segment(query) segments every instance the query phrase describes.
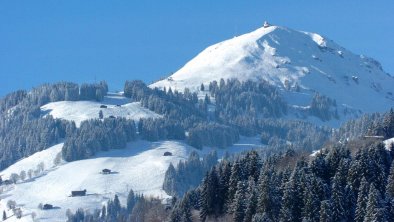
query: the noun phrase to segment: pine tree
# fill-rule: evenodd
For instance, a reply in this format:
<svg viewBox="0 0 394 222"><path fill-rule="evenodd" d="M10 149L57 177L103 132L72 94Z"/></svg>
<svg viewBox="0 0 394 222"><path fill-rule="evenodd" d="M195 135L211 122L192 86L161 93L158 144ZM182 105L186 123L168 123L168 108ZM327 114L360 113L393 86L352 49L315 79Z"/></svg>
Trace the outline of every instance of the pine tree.
<svg viewBox="0 0 394 222"><path fill-rule="evenodd" d="M318 182L317 182L315 177L314 176L310 176L309 183L307 183L307 187L304 192L304 206L302 215L303 215L304 220L311 221L317 221L319 220L320 212L319 214L320 209L320 205L319 194L320 189L318 186Z"/></svg>
<svg viewBox="0 0 394 222"><path fill-rule="evenodd" d="M259 213L266 213L267 216L272 218L271 210L272 211L274 207L274 205L272 195L272 191L271 178L272 174L271 170L267 169L262 170L260 174L259 183L258 207L258 209L257 207Z"/></svg>
<svg viewBox="0 0 394 222"><path fill-rule="evenodd" d="M351 186L347 185L345 188L344 197L344 216L346 221L354 221L356 206L357 200L356 202L355 195Z"/></svg>
<svg viewBox="0 0 394 222"><path fill-rule="evenodd" d="M218 193L219 191L219 180L217 176L216 172L213 168L209 173L207 173L203 181L201 189L200 208L200 217L202 221L206 220L207 216L213 215L217 216L219 212L219 208L217 202L216 203Z"/></svg>
<svg viewBox="0 0 394 222"><path fill-rule="evenodd" d="M246 208L247 208L247 202L246 204L247 199L246 192L247 191L245 182L241 181L239 181L237 185L237 190L234 197L234 202L232 208L233 208L232 213L233 211L233 220L236 222L240 222L244 221Z"/></svg>
<svg viewBox="0 0 394 222"><path fill-rule="evenodd" d="M130 189L127 199L127 211L130 212L131 212L136 202L135 196L133 191L134 190Z"/></svg>
<svg viewBox="0 0 394 222"><path fill-rule="evenodd" d="M334 176L332 183L332 198L331 196L332 201L331 205L332 213L332 219L335 221L341 221L345 219L345 210L343 205L344 203L344 188L341 183L341 178L339 172Z"/></svg>
<svg viewBox="0 0 394 222"><path fill-rule="evenodd" d="M383 123L383 130L385 138L390 138L394 136L394 111L392 107L389 112L385 115Z"/></svg>
<svg viewBox="0 0 394 222"><path fill-rule="evenodd" d="M257 195L254 178L253 177L249 177L247 191L247 195L246 200L247 198L246 207L244 222L248 222L252 221L253 216L256 212L257 202Z"/></svg>
<svg viewBox="0 0 394 222"><path fill-rule="evenodd" d="M5 210L3 210L3 217L2 218L4 222L7 218L7 216Z"/></svg>
<svg viewBox="0 0 394 222"><path fill-rule="evenodd" d="M295 190L293 178L291 180L286 183L284 190L283 196L281 202L282 202L282 206L281 207L279 221L287 222L288 221L296 221L297 219L294 215L293 210L294 212L294 204L296 204L295 197Z"/></svg>
<svg viewBox="0 0 394 222"><path fill-rule="evenodd" d="M205 89L203 82L200 87L200 91L204 91Z"/></svg>
<svg viewBox="0 0 394 222"><path fill-rule="evenodd" d="M118 196L119 195L115 195L113 203L113 208L115 217L119 212L120 212L121 208L120 202Z"/></svg>
<svg viewBox="0 0 394 222"><path fill-rule="evenodd" d="M272 222L272 220L268 217L266 213L258 213L254 215L252 221L253 222Z"/></svg>
<svg viewBox="0 0 394 222"><path fill-rule="evenodd" d="M325 200L321 202L320 211L320 216L319 221L322 222L329 222L333 221L332 218L331 205L329 200Z"/></svg>
<svg viewBox="0 0 394 222"><path fill-rule="evenodd" d="M171 162L165 174L165 176L163 184L163 190L167 192L170 196L171 195L175 196L177 193L177 174L175 168Z"/></svg>
<svg viewBox="0 0 394 222"><path fill-rule="evenodd" d="M222 167L218 168L220 169L219 174L219 185L218 196L221 197L218 201L219 213L222 214L226 212L225 205L228 200L227 199L227 194L229 186L229 181L231 174L231 167L232 169L230 162L225 160L222 160Z"/></svg>
<svg viewBox="0 0 394 222"><path fill-rule="evenodd" d="M227 201L226 206L227 204L228 213L232 213L232 209L231 206L233 202L235 194L237 190L237 187L238 183L241 179L241 175L242 173L240 164L239 160L236 160L232 167L231 171L231 175L229 181L227 195Z"/></svg>
<svg viewBox="0 0 394 222"><path fill-rule="evenodd" d="M368 198L368 202L366 208L366 213L364 218L364 222L383 221L385 220L381 220L385 218L385 213L383 209L381 209L381 205L380 200L381 202L379 191L375 188L374 184L371 184L369 190Z"/></svg>
<svg viewBox="0 0 394 222"><path fill-rule="evenodd" d="M386 196L391 199L394 199L394 162L393 160L390 168L390 172L387 180L386 190L385 188L386 192Z"/></svg>
<svg viewBox="0 0 394 222"><path fill-rule="evenodd" d="M101 211L101 217L102 219L106 218L106 216L107 210L106 212L106 207L104 204Z"/></svg>
<svg viewBox="0 0 394 222"><path fill-rule="evenodd" d="M366 212L366 208L368 200L368 194L369 186L364 176L361 181L358 193L357 204L355 214L355 221L358 222L363 222Z"/></svg>
<svg viewBox="0 0 394 222"><path fill-rule="evenodd" d="M191 207L188 198L183 198L183 199L180 204L180 208L182 213L181 217L181 221L186 222L192 222L192 220Z"/></svg>

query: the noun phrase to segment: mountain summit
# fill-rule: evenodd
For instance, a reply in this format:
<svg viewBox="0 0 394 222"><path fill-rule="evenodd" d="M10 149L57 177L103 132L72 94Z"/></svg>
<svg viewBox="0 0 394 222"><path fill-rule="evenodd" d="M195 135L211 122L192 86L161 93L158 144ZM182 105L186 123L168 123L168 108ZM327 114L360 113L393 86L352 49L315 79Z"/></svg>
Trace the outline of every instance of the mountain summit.
<svg viewBox="0 0 394 222"><path fill-rule="evenodd" d="M186 87L193 91L198 91L201 84L208 84L213 81L231 79L259 81L264 80L281 89L286 100L292 107L307 107L316 93L323 95L335 100L338 107L339 116L349 115L353 117L365 112L385 111L394 105L394 78L385 72L376 60L360 55L356 55L332 41L318 34L314 33L293 30L289 28L265 24L264 26L252 32L209 46L179 70L166 79L153 83L151 87L176 89L182 92Z"/></svg>

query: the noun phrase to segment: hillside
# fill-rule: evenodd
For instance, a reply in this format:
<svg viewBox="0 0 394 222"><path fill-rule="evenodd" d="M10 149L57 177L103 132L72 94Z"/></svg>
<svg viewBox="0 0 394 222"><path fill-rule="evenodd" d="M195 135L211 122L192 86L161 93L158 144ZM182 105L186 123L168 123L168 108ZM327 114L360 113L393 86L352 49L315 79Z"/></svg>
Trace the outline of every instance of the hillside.
<svg viewBox="0 0 394 222"><path fill-rule="evenodd" d="M98 118L100 109L103 113L103 117L107 118L111 116L116 117L123 117L137 121L142 118L160 118L161 116L145 108L141 107L140 102L132 102L128 99L124 97L120 94L114 93L109 93L101 102L89 101L62 101L49 103L41 107L41 110L45 113L51 115L55 118L63 119L75 122L78 127L82 121L90 119ZM101 104L107 107L105 108L100 108Z"/></svg>
<svg viewBox="0 0 394 222"><path fill-rule="evenodd" d="M182 142L176 141L163 141L157 142L137 141L128 144L126 149L108 151L99 153L92 158L84 160L71 162L63 162L57 166L53 165L53 161L61 150L62 144L56 145L17 162L0 173L5 180L13 173L19 173L23 170L36 169L38 164L43 162L46 168L40 175L16 184L3 186L0 209L1 213L5 209L8 200L14 200L24 213L23 220L30 221L30 213L36 212L38 220L52 222L66 220L66 210L70 208L73 212L79 208L94 210L101 207L109 198L113 198L114 194L118 194L123 205L129 189L133 189L137 193L162 198L169 197L162 189L165 172L171 162L176 165L180 160L185 160L193 149L202 155L209 153L212 149L207 147L202 150L197 150ZM227 149L227 153L235 153L251 149L258 146L258 139L244 138L237 144ZM72 190L82 190L87 189L87 197L69 197ZM48 211L38 209L39 203L49 203L59 208ZM108 175L104 175L100 173L103 168L111 169L113 173ZM166 151L171 152L173 156L162 156ZM222 156L225 150L219 150L217 155ZM9 221L19 221L15 217L11 217ZM11 210L8 215L12 215Z"/></svg>
<svg viewBox="0 0 394 222"><path fill-rule="evenodd" d="M249 33L209 46L175 73L166 79L154 83L149 87L168 88L176 89L182 92L186 86L192 91L199 91L202 83L207 87L210 82L231 79L260 81L265 80L281 89L283 95L291 107L297 110L308 108L315 93L321 94L335 100L338 107L339 117L347 119L368 112L386 111L394 105L393 88L394 78L384 72L379 62L362 55L356 55L332 41L316 33L302 32L279 26L272 26L264 28L263 27Z"/></svg>

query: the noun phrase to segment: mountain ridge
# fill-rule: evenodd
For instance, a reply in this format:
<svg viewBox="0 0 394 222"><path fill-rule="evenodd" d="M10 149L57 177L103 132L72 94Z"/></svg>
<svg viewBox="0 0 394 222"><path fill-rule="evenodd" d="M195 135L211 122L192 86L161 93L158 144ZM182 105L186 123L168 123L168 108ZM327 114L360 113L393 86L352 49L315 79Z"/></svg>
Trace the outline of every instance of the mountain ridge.
<svg viewBox="0 0 394 222"><path fill-rule="evenodd" d="M317 93L333 99L337 102L339 115L347 119L358 116L362 113L385 111L394 105L394 99L391 87L394 83L394 78L384 71L379 62L371 58L353 53L329 39L316 33L293 30L289 28L277 26L261 27L249 33L223 41L208 47L188 62L180 69L168 78L151 84L150 87L170 88L182 91L187 87L192 91L199 91L200 85L223 79L237 79L241 81L267 81L280 89L289 104L294 107L305 107L310 105L313 96Z"/></svg>

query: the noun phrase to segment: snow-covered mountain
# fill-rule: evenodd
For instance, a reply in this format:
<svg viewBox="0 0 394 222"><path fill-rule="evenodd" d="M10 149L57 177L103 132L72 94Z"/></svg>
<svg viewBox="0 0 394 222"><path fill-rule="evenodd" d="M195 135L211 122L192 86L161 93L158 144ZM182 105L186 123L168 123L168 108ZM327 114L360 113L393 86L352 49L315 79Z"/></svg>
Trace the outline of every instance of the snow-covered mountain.
<svg viewBox="0 0 394 222"><path fill-rule="evenodd" d="M309 105L314 94L318 93L336 100L339 116L347 118L354 117L364 112L386 111L394 105L394 78L385 72L377 61L361 55L356 55L332 41L318 34L293 30L288 28L276 26L269 26L260 28L252 32L218 43L207 48L190 61L182 68L166 79L154 83L149 87L170 88L182 91L186 87L193 91L198 91L201 83L206 84L215 80L236 78L241 81L252 80L256 81L265 80L282 89L283 95L291 106L301 108Z"/></svg>

